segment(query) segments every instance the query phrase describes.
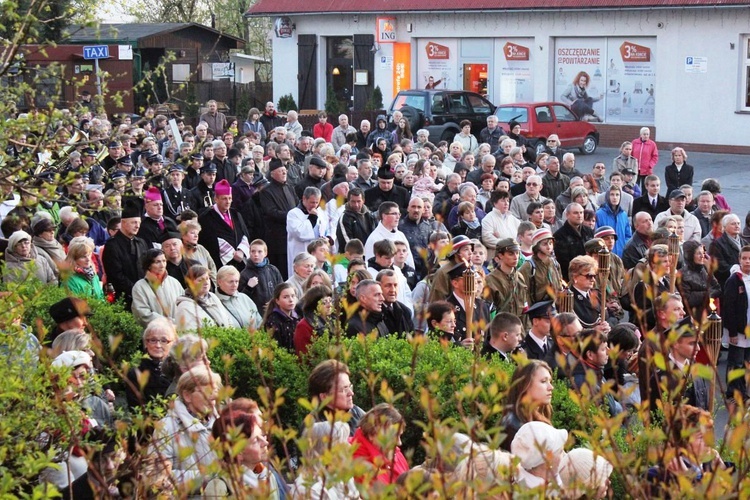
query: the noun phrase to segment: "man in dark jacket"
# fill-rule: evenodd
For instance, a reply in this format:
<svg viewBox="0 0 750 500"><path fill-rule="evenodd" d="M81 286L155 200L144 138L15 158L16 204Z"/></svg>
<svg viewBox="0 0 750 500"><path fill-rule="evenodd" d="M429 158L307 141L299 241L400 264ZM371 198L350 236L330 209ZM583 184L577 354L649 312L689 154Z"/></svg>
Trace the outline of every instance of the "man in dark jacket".
<svg viewBox="0 0 750 500"><path fill-rule="evenodd" d="M529 359L543 360L552 350L553 342L550 337L551 331L551 321L554 314L554 303L551 300L539 302L530 307L526 313L531 324L531 328L523 340L523 348Z"/></svg>
<svg viewBox="0 0 750 500"><path fill-rule="evenodd" d="M200 180L196 186L190 190L190 205L193 211L200 215L213 206L215 197L214 190L217 169L215 164L210 163L200 168Z"/></svg>
<svg viewBox="0 0 750 500"><path fill-rule="evenodd" d="M162 195L166 217L172 220L177 220L182 211L190 208L191 196L188 190L183 187L184 170L182 166L178 164L173 164L169 170L169 185L162 191Z"/></svg>
<svg viewBox="0 0 750 500"><path fill-rule="evenodd" d="M145 203L145 214L143 215L138 235L138 237L145 241L149 248L154 247L154 243L158 243L160 236L165 233L170 231L177 232L177 227L174 221L164 217L164 207L161 193L159 189L152 186L146 192L144 197Z"/></svg>
<svg viewBox="0 0 750 500"><path fill-rule="evenodd" d="M297 206L299 201L292 188L287 183L287 170L277 158L269 163L269 172L270 184L260 192L259 201L262 213L266 221L266 242L268 246L269 259L272 264L279 269L284 279L288 278L287 272L288 268L287 255L287 234L286 225L288 212Z"/></svg>
<svg viewBox="0 0 750 500"><path fill-rule="evenodd" d="M357 285L356 294L359 305L358 309L354 312L347 324L346 333L348 337L357 337L360 333L365 334L369 334L376 330L379 337L385 337L390 333L383 319L382 308L383 310L384 296L380 284L373 280L363 280Z"/></svg>
<svg viewBox="0 0 750 500"><path fill-rule="evenodd" d="M387 126L387 121L385 115L378 115L376 119L376 124L375 128L367 137L367 146L373 149L373 144L377 142L377 140L381 138L385 138L388 145L388 149L390 149L392 135Z"/></svg>
<svg viewBox="0 0 750 500"><path fill-rule="evenodd" d="M459 196L458 189L461 183L461 178L459 174L455 173L451 173L446 178L445 184L441 190L436 193L433 205L433 212L438 219L442 222L446 221L448 216L451 211L459 202Z"/></svg>
<svg viewBox="0 0 750 500"><path fill-rule="evenodd" d="M265 242L261 240L254 240L250 246L250 256L247 260L247 264L240 276L240 284L239 291L248 295L255 304L261 314L265 312L266 306L272 298L275 287L284 282L280 272L274 265L270 264L267 255L267 246Z"/></svg>
<svg viewBox="0 0 750 500"><path fill-rule="evenodd" d="M377 225L377 221L365 205L365 197L363 191L359 188L351 188L347 195L347 201L337 227L336 234L337 240L340 248L344 247L349 240L353 239L358 239L364 243Z"/></svg>
<svg viewBox="0 0 750 500"><path fill-rule="evenodd" d="M542 178L542 183L543 185L541 193L542 196L555 200L569 187L570 183L569 177L562 173L560 169L560 162L556 157L550 156L548 160L548 170Z"/></svg>
<svg viewBox="0 0 750 500"><path fill-rule="evenodd" d="M573 258L580 255L586 255L585 248L585 242L594 237L593 230L588 227L583 225L583 207L577 203L571 203L565 210L566 222L558 231L554 233L556 254L564 280L569 280L568 273L568 267Z"/></svg>
<svg viewBox="0 0 750 500"><path fill-rule="evenodd" d="M264 113L260 116L259 121L263 125L265 130L269 133L275 128L279 126L283 126L283 119L277 115L275 105L272 101L268 101L265 108Z"/></svg>
<svg viewBox="0 0 750 500"><path fill-rule="evenodd" d="M659 213L666 211L670 209L669 203L667 199L659 194L661 181L657 175L648 175L644 182L646 193L633 201L632 214L634 216L639 212L647 212L650 216L653 221Z"/></svg>
<svg viewBox="0 0 750 500"><path fill-rule="evenodd" d="M421 279L425 277L427 272L426 259L426 253L429 246L429 242L430 234L433 233L431 224L423 219L424 203L419 197L410 199L406 214L401 218L398 228L405 235L408 242L410 250L413 256L418 277Z"/></svg>
<svg viewBox="0 0 750 500"><path fill-rule="evenodd" d="M378 185L365 191L365 198L368 209L373 212L377 210L383 202L390 201L396 203L402 211L405 211L409 202L409 193L405 188L395 185L395 176L388 166L383 166L378 171Z"/></svg>
<svg viewBox="0 0 750 500"><path fill-rule="evenodd" d="M216 167L217 171L216 182L226 178L231 185L236 179L236 166L229 160L226 145L223 141L219 140L213 140L214 156L212 162Z"/></svg>
<svg viewBox="0 0 750 500"><path fill-rule="evenodd" d="M129 200L123 206L120 230L111 238L107 242L104 247L103 264L107 277L108 282L114 286L116 299L123 298L128 311L132 302L132 289L135 283L145 275L140 263L141 258L148 249L147 243L137 236L141 223L141 215L138 205Z"/></svg>
<svg viewBox="0 0 750 500"><path fill-rule="evenodd" d="M495 153L499 147L499 140L505 133L503 129L498 124L498 118L494 115L489 115L487 118L487 127L481 130L479 139L481 143L485 143L489 144L491 148L490 152Z"/></svg>
<svg viewBox="0 0 750 500"><path fill-rule="evenodd" d="M294 187L296 196L301 199L304 192L307 187L315 187L320 189L326 181L325 178L328 166L324 160L317 156L311 156L306 175Z"/></svg>
<svg viewBox="0 0 750 500"><path fill-rule="evenodd" d="M644 258L651 244L651 237L653 226L651 216L646 212L639 212L634 214L633 219L635 230L631 239L627 242L623 252L622 260L625 269L628 270L634 268L640 260Z"/></svg>
<svg viewBox="0 0 750 500"><path fill-rule="evenodd" d="M414 328L411 310L404 304L398 301L399 289L399 284L400 280L395 271L391 269L383 269L376 275L376 281L380 284L384 299L382 309L383 319L390 333L404 334L413 332Z"/></svg>

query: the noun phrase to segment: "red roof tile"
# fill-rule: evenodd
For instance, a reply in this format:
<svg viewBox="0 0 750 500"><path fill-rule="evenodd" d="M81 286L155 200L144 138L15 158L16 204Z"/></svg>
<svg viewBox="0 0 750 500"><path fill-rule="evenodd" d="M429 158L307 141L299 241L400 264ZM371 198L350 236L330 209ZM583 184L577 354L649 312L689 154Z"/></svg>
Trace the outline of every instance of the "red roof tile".
<svg viewBox="0 0 750 500"><path fill-rule="evenodd" d="M428 0L420 2L413 0L371 0L366 2L347 0L258 0L246 13L252 16L315 13L383 13L441 11L492 11L542 9L628 9L649 8L734 6L747 5L747 0Z"/></svg>

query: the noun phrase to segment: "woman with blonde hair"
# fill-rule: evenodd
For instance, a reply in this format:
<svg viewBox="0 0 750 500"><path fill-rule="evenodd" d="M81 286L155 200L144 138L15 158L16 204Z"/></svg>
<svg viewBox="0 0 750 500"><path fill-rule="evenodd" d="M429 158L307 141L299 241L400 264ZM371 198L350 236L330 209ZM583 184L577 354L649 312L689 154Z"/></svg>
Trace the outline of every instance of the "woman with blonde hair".
<svg viewBox="0 0 750 500"><path fill-rule="evenodd" d="M95 247L93 240L84 236L72 238L68 246L68 253L65 260L66 265L70 271L67 275L63 272L63 285L74 295L78 297L87 298L103 299L104 296L101 283L97 274L93 259L93 254Z"/></svg>
<svg viewBox="0 0 750 500"><path fill-rule="evenodd" d="M509 451L514 437L522 425L529 422L536 421L551 424L552 412L551 402L553 389L552 380L552 370L546 362L538 360L530 360L526 365L518 367L513 374L507 398L506 412L500 424L506 436L500 448Z"/></svg>
<svg viewBox="0 0 750 500"><path fill-rule="evenodd" d="M216 285L216 278L217 270L216 265L206 248L197 242L202 228L196 219L192 219L183 222L179 225L179 229L182 236L183 248L183 258L194 261L208 268L211 281Z"/></svg>

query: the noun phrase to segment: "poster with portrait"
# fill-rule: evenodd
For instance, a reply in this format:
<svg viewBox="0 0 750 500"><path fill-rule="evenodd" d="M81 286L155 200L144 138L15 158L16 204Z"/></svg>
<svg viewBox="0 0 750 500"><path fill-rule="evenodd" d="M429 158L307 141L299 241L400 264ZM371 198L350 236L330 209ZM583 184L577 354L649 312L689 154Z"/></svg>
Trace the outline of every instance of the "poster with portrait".
<svg viewBox="0 0 750 500"><path fill-rule="evenodd" d="M494 94L497 104L503 104L533 101L533 92L532 53L530 49L533 45L533 39L527 38L500 38L495 40L495 65L497 77L494 84Z"/></svg>
<svg viewBox="0 0 750 500"><path fill-rule="evenodd" d="M435 88L446 89L457 88L460 84L458 70L458 39L437 38L439 39L421 39L417 41L418 47L416 88L428 89Z"/></svg>
<svg viewBox="0 0 750 500"><path fill-rule="evenodd" d="M581 119L593 122L602 122L605 116L606 78L606 60L607 44L605 38L557 38L555 45L555 55L554 98L559 101L568 104Z"/></svg>
<svg viewBox="0 0 750 500"><path fill-rule="evenodd" d="M632 37L628 38L607 38L608 63L606 73L607 77L606 122L611 123L633 123L649 125L654 123L656 71L656 37Z"/></svg>

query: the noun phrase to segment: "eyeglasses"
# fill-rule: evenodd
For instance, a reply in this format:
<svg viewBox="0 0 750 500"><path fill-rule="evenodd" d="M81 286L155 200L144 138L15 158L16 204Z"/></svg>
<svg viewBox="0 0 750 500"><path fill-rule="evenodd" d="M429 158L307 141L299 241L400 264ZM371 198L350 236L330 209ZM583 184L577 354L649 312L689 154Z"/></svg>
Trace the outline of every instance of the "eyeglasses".
<svg viewBox="0 0 750 500"><path fill-rule="evenodd" d="M161 338L147 338L146 341L147 344L162 344L164 345L169 344L173 341L171 339Z"/></svg>
<svg viewBox="0 0 750 500"><path fill-rule="evenodd" d="M590 280L593 280L597 278L597 275L592 273L590 274L585 274L579 275L586 278Z"/></svg>
<svg viewBox="0 0 750 500"><path fill-rule="evenodd" d="M538 186L541 184L537 183L531 183L527 182L526 185L529 186Z"/></svg>
<svg viewBox="0 0 750 500"><path fill-rule="evenodd" d="M322 299L321 302L324 305L328 306L333 304L333 299L330 297L329 297Z"/></svg>

